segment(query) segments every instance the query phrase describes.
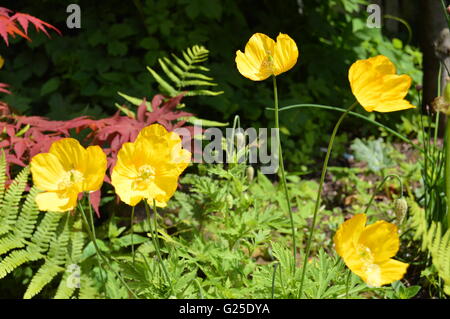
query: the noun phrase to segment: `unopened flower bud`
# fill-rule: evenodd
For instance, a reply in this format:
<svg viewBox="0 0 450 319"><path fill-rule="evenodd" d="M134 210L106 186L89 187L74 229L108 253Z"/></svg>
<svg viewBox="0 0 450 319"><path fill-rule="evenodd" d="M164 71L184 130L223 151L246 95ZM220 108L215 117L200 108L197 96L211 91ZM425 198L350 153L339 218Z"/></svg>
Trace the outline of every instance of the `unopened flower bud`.
<svg viewBox="0 0 450 319"><path fill-rule="evenodd" d="M243 133L239 131L238 131L235 136L236 138L236 143L238 148L240 148L244 146L245 144L245 137Z"/></svg>
<svg viewBox="0 0 450 319"><path fill-rule="evenodd" d="M246 177L248 182L251 182L253 180L255 171L254 172L254 168L252 166L248 166L246 170Z"/></svg>
<svg viewBox="0 0 450 319"><path fill-rule="evenodd" d="M403 197L396 199L394 202L394 212L396 216L399 225L400 224L401 224L403 220L406 215L408 209L408 205L404 197Z"/></svg>
<svg viewBox="0 0 450 319"><path fill-rule="evenodd" d="M433 109L437 112L440 112L448 115L449 113L450 115L450 103L448 103L444 97L440 96L441 97L437 97L433 100L432 105Z"/></svg>

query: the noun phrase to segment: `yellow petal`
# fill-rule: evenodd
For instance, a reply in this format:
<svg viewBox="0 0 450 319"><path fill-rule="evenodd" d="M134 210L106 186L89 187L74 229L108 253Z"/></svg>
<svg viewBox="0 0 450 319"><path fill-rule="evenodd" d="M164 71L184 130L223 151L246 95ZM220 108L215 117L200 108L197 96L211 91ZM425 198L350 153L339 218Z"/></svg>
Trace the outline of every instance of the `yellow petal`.
<svg viewBox="0 0 450 319"><path fill-rule="evenodd" d="M334 237L335 248L337 253L345 260L349 256L356 253L355 252L358 244L359 238L364 229L366 221L366 214L357 214L350 219L344 222L339 228Z"/></svg>
<svg viewBox="0 0 450 319"><path fill-rule="evenodd" d="M382 112L389 112L401 110L415 107L403 98L407 95L412 79L407 75L395 75L396 71L395 67L387 57L381 55L369 59L356 61L350 68L348 77L352 91L358 102L369 112L375 111Z"/></svg>
<svg viewBox="0 0 450 319"><path fill-rule="evenodd" d="M76 139L70 138L64 138L53 143L50 148L49 152L57 157L62 165L63 165L64 169L68 171L74 169L75 169L83 173L86 169L87 164L86 158L86 154L85 150Z"/></svg>
<svg viewBox="0 0 450 319"><path fill-rule="evenodd" d="M73 193L68 196L63 196L62 193L56 192L44 192L36 195L35 199L38 206L39 210L44 211L66 212L75 208L77 199L77 194Z"/></svg>
<svg viewBox="0 0 450 319"><path fill-rule="evenodd" d="M165 128L165 127L159 124L152 124L142 129L138 135L137 139L139 139L141 137L153 137L151 138L160 137L164 137L168 132Z"/></svg>
<svg viewBox="0 0 450 319"><path fill-rule="evenodd" d="M0 69L3 67L4 63L4 58L3 60L2 56L0 56Z"/></svg>
<svg viewBox="0 0 450 319"><path fill-rule="evenodd" d="M274 72L269 56L273 56L274 52L275 44L274 40L262 33L255 33L249 40L246 45L244 54L243 52L237 50L235 62L240 73L244 76L255 81L261 81L274 74Z"/></svg>
<svg viewBox="0 0 450 319"><path fill-rule="evenodd" d="M409 265L405 263L392 259L390 259L382 263L371 265L371 268L368 268L365 275L361 277L369 286L376 287L380 287L387 284L390 284L398 280L402 279L406 272Z"/></svg>
<svg viewBox="0 0 450 319"><path fill-rule="evenodd" d="M86 150L86 160L89 165L86 166L86 171L81 173L85 174L84 175L84 180L83 191L87 191L91 192L100 189L101 185L102 185L107 167L107 162L106 155L103 151L99 146L89 146Z"/></svg>
<svg viewBox="0 0 450 319"><path fill-rule="evenodd" d="M377 106L372 110L379 112L390 112L403 110L412 108L416 107L409 102L410 101L404 100L394 100L396 101L381 102L383 103Z"/></svg>
<svg viewBox="0 0 450 319"><path fill-rule="evenodd" d="M49 191L54 191L58 190L58 182L65 172L64 168L59 160L55 155L48 153L41 153L33 157L31 161L30 168L32 175L34 185L39 189Z"/></svg>
<svg viewBox="0 0 450 319"><path fill-rule="evenodd" d="M381 262L389 259L394 256L398 252L400 243L398 233L397 227L393 224L389 223L385 221L377 221L377 222L366 227L360 236L359 243L369 248L375 262Z"/></svg>
<svg viewBox="0 0 450 319"><path fill-rule="evenodd" d="M273 58L274 62L274 67L275 75L278 75L287 71L291 69L296 63L299 55L297 46L294 40L287 35L280 33L277 38L275 46Z"/></svg>

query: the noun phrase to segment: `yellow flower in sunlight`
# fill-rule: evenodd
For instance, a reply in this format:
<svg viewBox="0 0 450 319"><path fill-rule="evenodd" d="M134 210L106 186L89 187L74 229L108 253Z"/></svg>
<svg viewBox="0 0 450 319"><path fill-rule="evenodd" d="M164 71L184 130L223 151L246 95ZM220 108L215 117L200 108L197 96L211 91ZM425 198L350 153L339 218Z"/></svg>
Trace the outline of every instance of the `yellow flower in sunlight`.
<svg viewBox="0 0 450 319"><path fill-rule="evenodd" d="M124 143L118 154L117 163L113 170L111 178L111 182L115 189L121 200L129 205L134 206L139 203L142 199L146 199L150 205L153 205L153 200L155 200L157 206L162 207L166 206L168 201L172 196L176 190L179 176L189 164L191 156L190 152L182 148L181 139L179 135L173 132L169 132L162 126L158 124L153 124L143 129L139 134L135 142L131 143Z"/></svg>
<svg viewBox="0 0 450 319"><path fill-rule="evenodd" d="M254 81L262 81L273 75L276 76L289 70L296 64L298 57L298 49L295 41L286 34L280 33L275 41L264 34L260 33L255 33L249 40L245 47L245 53L242 53L240 50L236 52L236 59L235 59L239 72L244 76Z"/></svg>
<svg viewBox="0 0 450 319"><path fill-rule="evenodd" d="M406 272L408 264L392 259L399 250L399 238L396 226L385 221L380 221L365 227L367 218L365 214L358 214L353 217L342 224L339 228L334 237L334 242L336 251L343 259L348 268L363 280L370 286L379 287L401 279Z"/></svg>
<svg viewBox="0 0 450 319"><path fill-rule="evenodd" d="M76 206L79 192L92 192L98 190L102 185L107 166L106 156L102 149L98 146L90 146L86 149L76 140L72 138L64 138L52 144L48 153L42 153L33 157L31 161L31 171L34 185L39 189L45 191L36 196L36 202L40 210L45 211L54 211L63 212L71 210Z"/></svg>
<svg viewBox="0 0 450 319"><path fill-rule="evenodd" d="M407 75L397 75L395 66L388 58L382 55L379 55L365 60L358 60L350 67L348 75L352 91L358 102L363 106L366 111L370 112L374 111L381 112L392 112L416 107L404 99L411 85L411 78Z"/></svg>
<svg viewBox="0 0 450 319"><path fill-rule="evenodd" d="M0 69L3 67L4 63L4 58L3 60L2 56L0 56Z"/></svg>

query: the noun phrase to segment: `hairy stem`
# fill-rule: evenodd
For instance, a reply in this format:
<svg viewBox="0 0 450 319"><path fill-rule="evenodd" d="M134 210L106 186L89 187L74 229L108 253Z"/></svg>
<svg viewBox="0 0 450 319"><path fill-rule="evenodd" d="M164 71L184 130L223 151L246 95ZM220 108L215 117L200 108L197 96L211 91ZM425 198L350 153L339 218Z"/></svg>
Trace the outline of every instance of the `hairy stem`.
<svg viewBox="0 0 450 319"><path fill-rule="evenodd" d="M355 102L341 116L335 126L330 139L324 163L322 169L320 181L314 209L312 224L310 230L303 262L301 278L299 292L299 297L300 299L303 291L304 280L306 272L308 257L310 253L312 239L314 234L318 212L320 204L321 195L326 174L331 153L336 135L340 125L349 112L355 108L358 102Z"/></svg>
<svg viewBox="0 0 450 319"><path fill-rule="evenodd" d="M295 273L296 258L297 254L296 239L294 223L289 193L288 191L285 173L283 157L282 152L281 142L279 128L279 116L278 99L278 95L276 77L273 75L274 98L275 116L275 127L277 130L276 135L277 133L277 138L279 158L280 171L281 175L281 180L285 195L290 219L292 237L293 245L293 266L294 264L293 270Z"/></svg>

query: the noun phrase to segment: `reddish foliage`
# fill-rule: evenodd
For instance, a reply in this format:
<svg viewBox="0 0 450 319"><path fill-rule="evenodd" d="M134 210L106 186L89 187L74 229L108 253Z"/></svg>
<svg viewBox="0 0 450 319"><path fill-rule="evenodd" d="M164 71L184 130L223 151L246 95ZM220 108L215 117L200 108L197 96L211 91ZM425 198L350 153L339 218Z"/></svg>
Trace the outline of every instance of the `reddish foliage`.
<svg viewBox="0 0 450 319"><path fill-rule="evenodd" d="M152 112L147 109L145 101L138 107L136 118L120 115L118 111L112 117L96 120L84 116L66 121L52 121L42 117L34 116L18 116L10 113L8 106L0 101L0 149L5 150L7 161L9 165L13 164L21 166L28 165L32 157L40 153L47 152L53 142L71 135L71 129L80 132L86 129L90 131L85 140L81 141L86 145L100 145L103 149L107 156L109 170L111 171L116 161L117 154L123 143L134 141L141 129L153 123L158 122L170 131L182 127L192 131L193 126L183 126L187 122L179 118L193 116L193 114L176 110L176 106L180 103L183 96L167 99L161 95L156 95L152 100ZM100 191L90 194L91 203L98 214L98 209L101 195ZM109 177L105 175L105 181L110 183Z"/></svg>
<svg viewBox="0 0 450 319"><path fill-rule="evenodd" d="M11 94L11 92L7 89L5 88L9 86L9 85L4 83L0 83L0 92L7 93L7 94Z"/></svg>
<svg viewBox="0 0 450 319"><path fill-rule="evenodd" d="M0 7L0 35L8 46L9 44L8 36L16 37L14 35L18 35L30 41L32 40L28 37L28 27L31 22L35 27L36 31L41 31L49 37L50 36L46 28L55 30L58 34L62 35L61 34L60 30L50 24L28 14L18 12L11 16L12 11L6 8ZM20 26L22 30L18 27Z"/></svg>

